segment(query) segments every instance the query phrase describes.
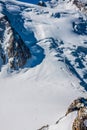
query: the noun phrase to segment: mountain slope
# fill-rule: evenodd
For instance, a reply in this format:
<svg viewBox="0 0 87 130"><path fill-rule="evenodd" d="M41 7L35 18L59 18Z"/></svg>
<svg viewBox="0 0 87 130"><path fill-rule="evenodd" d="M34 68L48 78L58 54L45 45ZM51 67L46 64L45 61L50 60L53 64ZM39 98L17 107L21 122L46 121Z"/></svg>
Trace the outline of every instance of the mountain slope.
<svg viewBox="0 0 87 130"><path fill-rule="evenodd" d="M53 8L47 7L42 7L34 5L21 3L16 1L10 1L8 0L4 2L0 0L0 12L6 16L7 16L10 22L12 28L19 34L22 39L24 43L29 49L31 54L31 58L27 61L23 68L12 72L14 73L10 73L7 68L7 64L2 66L0 74L0 102L1 106L0 111L0 123L1 121L0 130L22 130L27 129L33 130L38 129L43 126L47 124L54 124L60 117L64 116L67 110L69 104L76 98L82 96L86 97L87 84L86 71L87 73L86 62L87 56L86 52L87 48L86 25L87 27L86 20L86 16L81 12L78 9L72 2L63 2L59 4ZM77 113L71 113L68 117L64 118L60 125L56 125L50 126L50 130L54 130L62 128L62 130L66 130L64 126L66 121L66 129L71 130L72 123ZM81 27L84 25L84 28ZM70 120L70 123L67 121Z"/></svg>

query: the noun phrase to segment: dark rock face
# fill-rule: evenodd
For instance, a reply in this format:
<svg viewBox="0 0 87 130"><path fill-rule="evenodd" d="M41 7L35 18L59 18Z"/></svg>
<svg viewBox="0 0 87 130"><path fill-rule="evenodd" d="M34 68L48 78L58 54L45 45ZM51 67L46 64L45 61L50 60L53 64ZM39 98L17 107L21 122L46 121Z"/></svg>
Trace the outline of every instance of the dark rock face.
<svg viewBox="0 0 87 130"><path fill-rule="evenodd" d="M49 125L45 125L47 126L44 126L37 130L48 130L49 129Z"/></svg>
<svg viewBox="0 0 87 130"><path fill-rule="evenodd" d="M83 18L79 18L77 21L73 22L73 28L75 33L82 35L87 35L87 21L82 19Z"/></svg>
<svg viewBox="0 0 87 130"><path fill-rule="evenodd" d="M7 47L7 51L9 59L10 67L13 68L18 68L23 66L23 64L24 66L28 58L30 58L31 54L30 56L30 52L28 48L23 42L19 35L16 33L14 33L14 38L12 38L12 42L9 43L11 44Z"/></svg>
<svg viewBox="0 0 87 130"><path fill-rule="evenodd" d="M55 12L57 13L52 14L52 17L56 18L60 18L61 16L59 12Z"/></svg>
<svg viewBox="0 0 87 130"><path fill-rule="evenodd" d="M39 1L38 4L40 6L46 7L46 5L44 1Z"/></svg>
<svg viewBox="0 0 87 130"><path fill-rule="evenodd" d="M4 65L6 62L6 57L2 48L1 43L0 46L0 69L3 63Z"/></svg>
<svg viewBox="0 0 87 130"><path fill-rule="evenodd" d="M9 67L13 69L17 69L22 67L24 66L26 62L31 56L29 48L25 45L19 34L12 28L9 21L7 17L1 14L0 15L1 15L0 20L0 59L2 59L2 65L8 63L9 63Z"/></svg>

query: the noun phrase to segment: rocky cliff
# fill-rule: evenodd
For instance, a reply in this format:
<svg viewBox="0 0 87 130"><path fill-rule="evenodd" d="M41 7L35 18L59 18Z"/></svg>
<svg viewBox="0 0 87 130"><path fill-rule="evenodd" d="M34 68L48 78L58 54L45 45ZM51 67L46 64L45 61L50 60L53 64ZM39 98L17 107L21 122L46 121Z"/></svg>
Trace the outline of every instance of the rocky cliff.
<svg viewBox="0 0 87 130"><path fill-rule="evenodd" d="M68 114L74 111L77 111L77 116L73 122L72 130L87 130L87 99L85 98L79 98L75 100L74 100L69 107L67 112L66 115L67 117L67 113Z"/></svg>
<svg viewBox="0 0 87 130"><path fill-rule="evenodd" d="M17 69L23 67L27 61L31 56L29 48L27 47L23 41L18 33L12 28L10 23L7 17L8 16L6 16L2 14L0 14L0 69L2 66L3 65L8 63L9 67L13 69Z"/></svg>

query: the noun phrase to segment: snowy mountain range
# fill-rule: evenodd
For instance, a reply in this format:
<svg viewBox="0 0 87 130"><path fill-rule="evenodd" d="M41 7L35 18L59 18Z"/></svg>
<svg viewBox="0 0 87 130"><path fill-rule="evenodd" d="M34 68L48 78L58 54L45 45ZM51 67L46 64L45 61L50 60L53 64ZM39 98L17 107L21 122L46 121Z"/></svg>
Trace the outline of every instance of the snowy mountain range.
<svg viewBox="0 0 87 130"><path fill-rule="evenodd" d="M54 0L45 2L46 6L30 4L13 0L0 0L0 123L0 130L63 130L81 130L87 130L87 67L87 4L86 0L83 1L79 0Z"/></svg>

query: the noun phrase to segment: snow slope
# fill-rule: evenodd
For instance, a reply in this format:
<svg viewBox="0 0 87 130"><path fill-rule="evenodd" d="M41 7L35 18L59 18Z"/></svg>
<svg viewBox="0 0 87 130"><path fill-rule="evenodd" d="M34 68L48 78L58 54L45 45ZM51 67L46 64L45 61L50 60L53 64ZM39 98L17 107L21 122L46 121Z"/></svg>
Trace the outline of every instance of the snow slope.
<svg viewBox="0 0 87 130"><path fill-rule="evenodd" d="M80 35L74 32L72 25L73 21L77 21L81 17L87 18L71 3L64 2L60 4L54 8L47 7L45 8L30 4L27 4L15 1L10 1L8 0L4 2L0 0L0 12L5 14L9 19L13 28L19 33L25 43L30 49L32 57L26 64L23 69L18 71L14 71L12 74L7 71L7 65L4 65L0 73L0 123L1 121L0 128L2 130L33 130L38 129L44 125L49 124L51 125L49 129L52 130L67 130L67 129L71 130L71 125L77 113L71 113L68 117L63 119L60 123L56 125L52 125L61 117L65 115L67 108L73 99L82 96L86 96L87 85L86 82L87 80L83 78L83 72L87 73L86 72L86 61L83 60L84 68L77 67L77 63L80 66L78 62L75 62L77 57L71 54L76 51L79 46L86 48L86 44L87 39L86 35ZM82 60L80 55L79 59ZM87 57L85 53L85 57ZM66 129L65 127L66 124Z"/></svg>

